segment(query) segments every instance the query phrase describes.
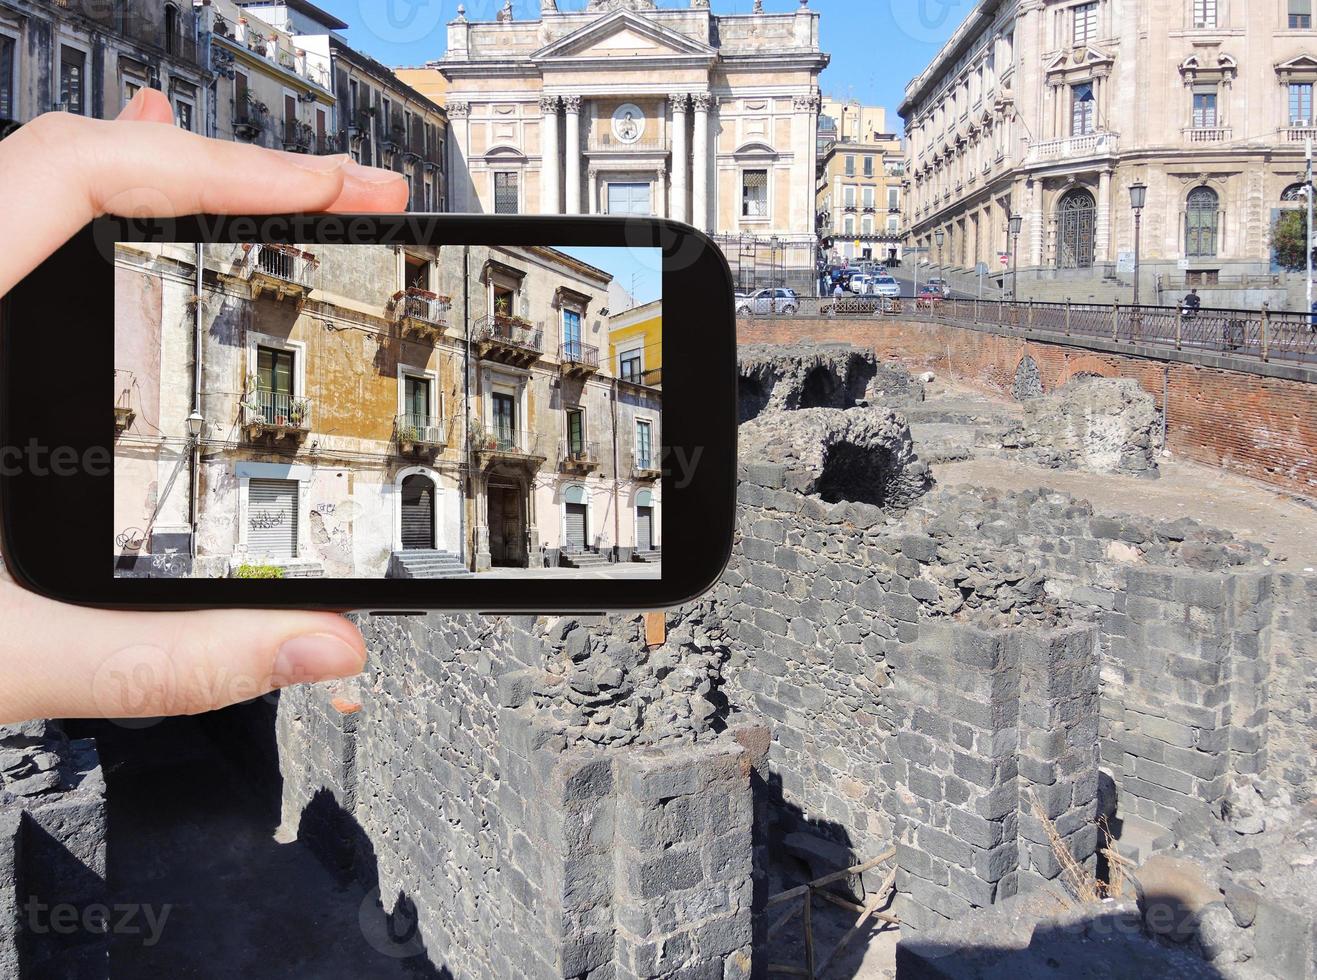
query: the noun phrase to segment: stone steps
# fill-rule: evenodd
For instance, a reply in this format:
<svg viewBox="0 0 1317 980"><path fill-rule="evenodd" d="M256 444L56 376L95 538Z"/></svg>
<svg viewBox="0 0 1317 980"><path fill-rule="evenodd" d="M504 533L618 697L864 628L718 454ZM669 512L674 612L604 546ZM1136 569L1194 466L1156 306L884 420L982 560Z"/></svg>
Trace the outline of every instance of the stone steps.
<svg viewBox="0 0 1317 980"><path fill-rule="evenodd" d="M661 563L661 549L653 549L655 550L633 552L632 560L637 562L654 563Z"/></svg>
<svg viewBox="0 0 1317 980"><path fill-rule="evenodd" d="M596 552L573 553L564 552L561 556L561 562L566 567L578 569L596 568L606 566L610 564L609 558Z"/></svg>
<svg viewBox="0 0 1317 980"><path fill-rule="evenodd" d="M389 577L396 578L429 579L471 577L472 573L464 566L459 557L446 551L430 550L394 552L390 560Z"/></svg>

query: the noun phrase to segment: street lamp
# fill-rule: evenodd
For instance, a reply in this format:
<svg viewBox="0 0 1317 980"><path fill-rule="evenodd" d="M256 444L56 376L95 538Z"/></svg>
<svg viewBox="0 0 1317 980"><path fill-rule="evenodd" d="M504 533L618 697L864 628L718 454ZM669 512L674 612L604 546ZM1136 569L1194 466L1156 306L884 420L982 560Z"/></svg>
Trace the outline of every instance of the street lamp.
<svg viewBox="0 0 1317 980"><path fill-rule="evenodd" d="M1012 284L1011 297L1013 301L1017 299L1018 283L1018 240L1022 227L1022 215L1011 214L1009 218L1009 230L1012 240Z"/></svg>
<svg viewBox="0 0 1317 980"><path fill-rule="evenodd" d="M190 439L193 443L197 442L203 433L205 426L205 419L195 408L185 421L188 434Z"/></svg>
<svg viewBox="0 0 1317 980"><path fill-rule="evenodd" d="M944 265L944 261L943 248L945 240L945 231L940 228L935 231L935 238L939 253L939 268L941 269Z"/></svg>
<svg viewBox="0 0 1317 980"><path fill-rule="evenodd" d="M1131 206L1134 212L1135 230L1134 239L1135 248L1134 255L1134 274L1133 305L1138 308L1140 300L1140 270L1141 248L1141 214L1146 202L1147 186L1139 181L1129 186L1130 200Z"/></svg>

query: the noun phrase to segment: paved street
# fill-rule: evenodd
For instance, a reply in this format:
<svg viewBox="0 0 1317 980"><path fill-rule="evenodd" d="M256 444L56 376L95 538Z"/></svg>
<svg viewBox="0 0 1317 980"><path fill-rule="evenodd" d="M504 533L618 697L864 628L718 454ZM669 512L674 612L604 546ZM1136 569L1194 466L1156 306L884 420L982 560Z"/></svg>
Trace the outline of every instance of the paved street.
<svg viewBox="0 0 1317 980"><path fill-rule="evenodd" d="M611 580L650 580L662 578L661 563L620 562L597 568L583 569L573 569L561 567L545 568L501 568L482 574L486 577L532 579Z"/></svg>

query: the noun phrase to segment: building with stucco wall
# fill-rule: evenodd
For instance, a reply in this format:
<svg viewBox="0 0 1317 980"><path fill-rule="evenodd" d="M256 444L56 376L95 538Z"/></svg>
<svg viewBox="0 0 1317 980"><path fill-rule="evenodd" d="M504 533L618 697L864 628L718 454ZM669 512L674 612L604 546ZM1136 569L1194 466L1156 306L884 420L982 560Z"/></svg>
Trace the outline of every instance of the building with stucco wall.
<svg viewBox="0 0 1317 980"><path fill-rule="evenodd" d="M161 551L185 557L162 573L218 576L277 566L283 576L371 577L414 574L417 552L450 571L632 559L638 541L657 551L661 401L656 388L615 378L608 363L605 307L612 275L551 247L205 245L198 292L195 247L170 244L117 247L116 420L131 410L116 444L116 565L123 574L157 574ZM186 422L194 404L205 422L193 464ZM193 392L193 356L200 349L200 389Z"/></svg>

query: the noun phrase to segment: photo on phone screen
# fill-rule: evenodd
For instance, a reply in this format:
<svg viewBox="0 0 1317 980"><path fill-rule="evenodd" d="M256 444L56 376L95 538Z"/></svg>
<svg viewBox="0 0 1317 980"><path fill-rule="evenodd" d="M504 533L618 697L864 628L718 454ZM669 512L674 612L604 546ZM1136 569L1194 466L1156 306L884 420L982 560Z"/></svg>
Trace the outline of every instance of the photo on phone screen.
<svg viewBox="0 0 1317 980"><path fill-rule="evenodd" d="M477 576L584 579L662 577L662 252L648 247L213 243L209 244L121 242L114 247L114 576L121 578L459 578Z"/></svg>

